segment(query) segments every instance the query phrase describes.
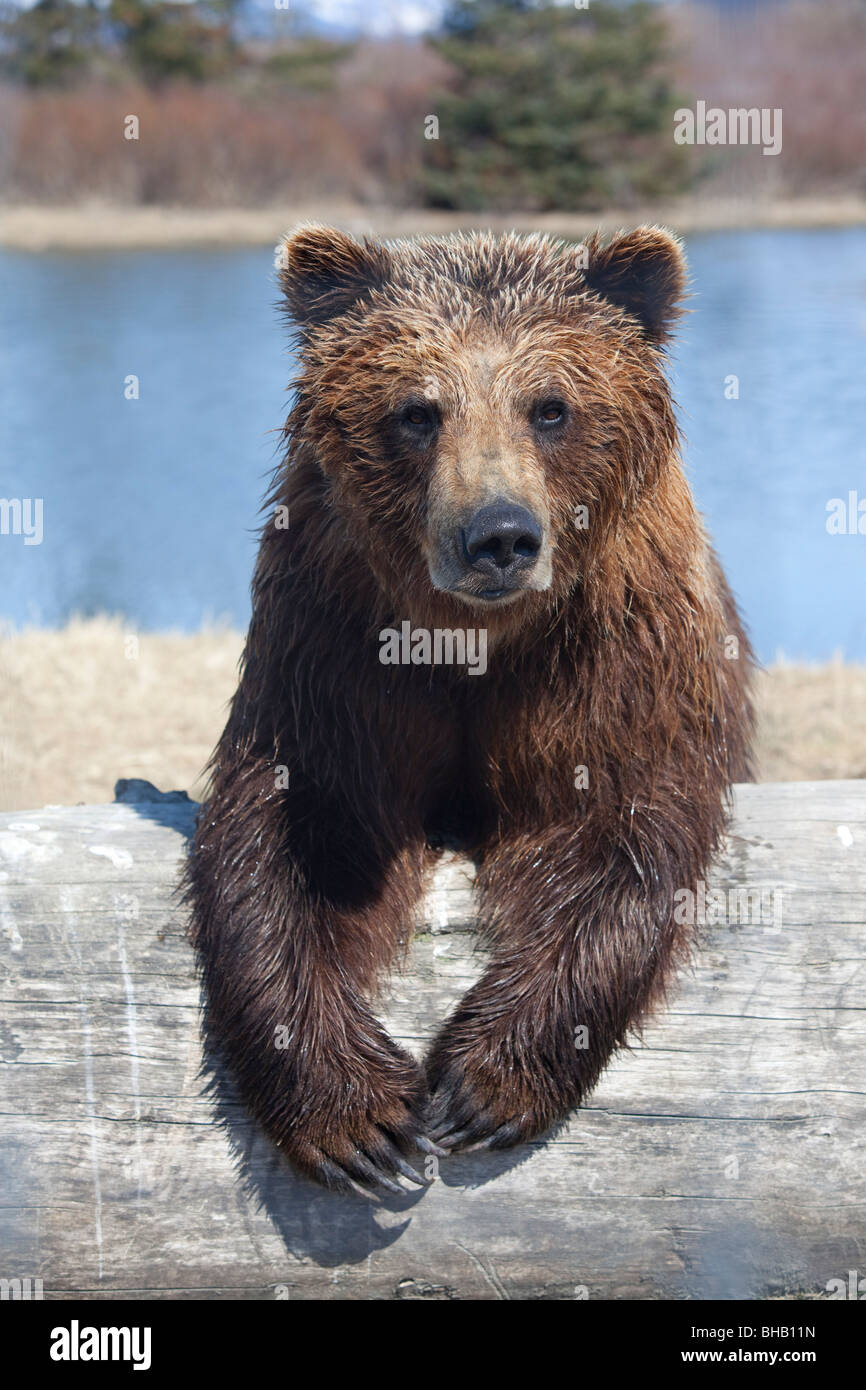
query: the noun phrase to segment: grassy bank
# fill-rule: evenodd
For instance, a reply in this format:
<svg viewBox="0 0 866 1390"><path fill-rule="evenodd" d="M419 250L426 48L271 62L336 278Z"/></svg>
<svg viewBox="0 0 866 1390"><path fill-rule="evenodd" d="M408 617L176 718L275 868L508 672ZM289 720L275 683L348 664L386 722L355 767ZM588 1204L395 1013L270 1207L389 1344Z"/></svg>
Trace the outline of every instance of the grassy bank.
<svg viewBox="0 0 866 1390"><path fill-rule="evenodd" d="M303 220L332 224L360 234L371 233L387 237L434 234L481 227L501 231L543 231L578 241L596 228L606 232L644 223L669 226L682 234L742 228L851 226L866 224L866 198L853 195L802 198L698 197L694 195L644 206L582 213L467 213L331 202L239 209L209 209L124 206L94 203L67 207L23 206L0 207L0 246L30 251L54 250L81 251L198 246L275 246L287 230Z"/></svg>
<svg viewBox="0 0 866 1390"><path fill-rule="evenodd" d="M163 789L184 788L195 797L201 795L203 768L221 730L235 681L243 637L235 631L215 629L191 635L173 634L133 635L120 621L103 618L72 622L62 631L27 630L0 638L0 809L26 809L49 803L110 802L117 777L144 777ZM866 777L866 667L839 663L815 667L776 665L758 677L759 734L758 739L759 778L767 781Z"/></svg>

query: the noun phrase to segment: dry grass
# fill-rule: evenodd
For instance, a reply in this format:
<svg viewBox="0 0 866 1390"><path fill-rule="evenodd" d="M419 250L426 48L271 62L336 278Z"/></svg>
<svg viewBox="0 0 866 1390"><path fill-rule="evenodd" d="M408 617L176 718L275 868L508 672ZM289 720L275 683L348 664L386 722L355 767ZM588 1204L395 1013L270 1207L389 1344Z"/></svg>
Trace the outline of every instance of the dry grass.
<svg viewBox="0 0 866 1390"><path fill-rule="evenodd" d="M105 618L71 622L63 631L25 630L0 638L0 810L35 808L47 803L110 802L118 777L144 777L164 790L183 788L196 798L202 792L202 770L220 733L235 682L243 638L235 631L216 629L192 635L166 634L140 635L136 652L130 632L117 620ZM777 665L759 677L760 728L758 746L761 780L797 780L866 777L866 667L834 663L813 668Z"/></svg>
<svg viewBox="0 0 866 1390"><path fill-rule="evenodd" d="M798 666L777 663L760 674L757 685L759 781L815 780L866 777L866 666L849 664L837 660L824 665Z"/></svg>
<svg viewBox="0 0 866 1390"><path fill-rule="evenodd" d="M359 235L371 234L388 237L443 234L481 226L497 231L539 231L578 241L596 229L609 234L625 227L647 224L670 226L682 234L756 227L834 227L866 224L866 196L834 195L806 198L688 196L626 209L609 208L580 214L567 212L490 214L462 213L429 209L327 202L312 204L300 200L275 207L206 209L104 205L96 203L57 208L35 205L0 208L0 245L36 252L47 249L68 251L197 246L275 246L290 228L303 220L338 226Z"/></svg>
<svg viewBox="0 0 866 1390"><path fill-rule="evenodd" d="M200 795L202 772L218 736L234 686L242 642L240 633L216 629L191 635L173 633L135 636L117 619L74 620L61 631L30 629L0 639L0 805L6 809L111 801L117 777L144 777L165 790L181 788Z"/></svg>

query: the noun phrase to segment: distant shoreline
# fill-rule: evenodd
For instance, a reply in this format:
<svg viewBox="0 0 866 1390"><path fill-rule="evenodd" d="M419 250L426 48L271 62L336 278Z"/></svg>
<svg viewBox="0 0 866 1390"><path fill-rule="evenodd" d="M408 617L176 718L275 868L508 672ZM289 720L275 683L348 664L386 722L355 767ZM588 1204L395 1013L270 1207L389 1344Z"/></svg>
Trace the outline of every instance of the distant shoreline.
<svg viewBox="0 0 866 1390"><path fill-rule="evenodd" d="M428 209L405 209L320 202L264 208L167 208L155 206L86 205L55 207L40 205L0 206L0 247L29 251L102 251L124 249L164 249L185 247L274 246L289 228L302 221L329 222L354 232L392 236L431 234L481 227L495 230L543 231L577 241L594 229L609 231L648 222L665 225L685 235L703 232L765 228L821 228L866 225L866 197L846 196L767 200L691 197L637 208L578 212L459 213Z"/></svg>

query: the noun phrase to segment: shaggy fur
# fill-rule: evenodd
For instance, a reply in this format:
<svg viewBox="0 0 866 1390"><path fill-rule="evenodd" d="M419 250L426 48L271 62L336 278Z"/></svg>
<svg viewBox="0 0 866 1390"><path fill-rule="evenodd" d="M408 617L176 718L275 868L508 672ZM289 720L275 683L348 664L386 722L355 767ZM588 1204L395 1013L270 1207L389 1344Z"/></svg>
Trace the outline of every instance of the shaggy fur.
<svg viewBox="0 0 866 1390"><path fill-rule="evenodd" d="M704 877L723 827L728 784L748 777L750 649L683 476L663 348L685 288L681 248L666 232L651 228L577 249L540 237L474 235L382 244L306 227L287 240L282 283L301 351L297 397L286 426L286 456L271 501L288 509L288 530L270 520L263 530L240 684L214 762L188 870L193 926L208 998L208 1021L250 1110L296 1167L333 1187L392 1185L413 1148L505 1147L544 1134L587 1096L611 1056L646 1014L689 945L689 930L674 923L674 893ZM458 835L477 862L481 924L494 952L488 969L441 1028L423 1068L392 1042L368 1005L381 973L405 942L437 834ZM544 531L541 549L524 585L490 603L463 572L455 538L469 511L500 495L528 506ZM424 628L487 627L488 673L470 678L464 667L381 665L378 633L407 619ZM563 420L538 423L538 404L554 400ZM588 787L576 790L575 767L588 768Z"/></svg>

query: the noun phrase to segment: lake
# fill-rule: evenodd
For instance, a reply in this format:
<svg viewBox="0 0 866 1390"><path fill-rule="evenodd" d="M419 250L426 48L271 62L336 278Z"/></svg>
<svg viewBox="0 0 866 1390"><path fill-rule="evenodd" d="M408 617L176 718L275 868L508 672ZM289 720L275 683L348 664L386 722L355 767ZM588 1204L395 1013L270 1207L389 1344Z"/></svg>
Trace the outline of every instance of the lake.
<svg viewBox="0 0 866 1390"><path fill-rule="evenodd" d="M0 498L43 499L42 544L26 544L24 535L0 535L0 619L56 626L73 614L120 613L137 629L193 629L217 619L245 626L259 506L276 453L292 366L276 304L272 251L196 250L94 254L0 252ZM866 526L866 228L814 231L774 230L694 236L687 244L695 294L672 359L689 475L762 658L825 660L838 651L850 660L866 660L866 535L856 532L859 504ZM130 377L138 378L138 399L126 399Z"/></svg>

